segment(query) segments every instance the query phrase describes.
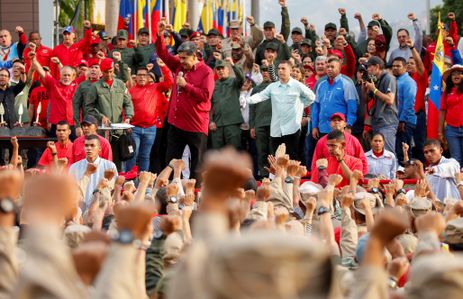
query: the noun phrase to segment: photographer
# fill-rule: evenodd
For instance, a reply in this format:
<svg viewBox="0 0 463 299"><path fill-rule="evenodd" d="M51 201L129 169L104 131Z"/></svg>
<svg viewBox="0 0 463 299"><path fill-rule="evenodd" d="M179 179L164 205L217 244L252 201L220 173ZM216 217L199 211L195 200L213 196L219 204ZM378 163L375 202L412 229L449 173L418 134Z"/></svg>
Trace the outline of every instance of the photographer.
<svg viewBox="0 0 463 299"><path fill-rule="evenodd" d="M397 83L395 77L387 73L384 69L384 63L382 59L376 56L373 56L368 59L367 64L368 69L369 81L362 80L363 82L363 93L364 97L368 102L372 100L374 101L368 112L369 116L371 116L371 123L373 134L380 133L384 135L385 149L395 153L396 134L399 123L398 114L398 106L396 100ZM364 137L367 132L364 130Z"/></svg>

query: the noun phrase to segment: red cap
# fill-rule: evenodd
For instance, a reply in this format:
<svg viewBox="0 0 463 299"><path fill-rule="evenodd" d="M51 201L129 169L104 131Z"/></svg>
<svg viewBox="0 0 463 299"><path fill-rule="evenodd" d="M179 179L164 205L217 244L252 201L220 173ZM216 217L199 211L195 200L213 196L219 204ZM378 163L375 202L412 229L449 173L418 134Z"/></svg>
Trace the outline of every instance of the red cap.
<svg viewBox="0 0 463 299"><path fill-rule="evenodd" d="M88 66L90 67L94 65L100 65L101 62L100 59L96 58L92 58L88 60Z"/></svg>
<svg viewBox="0 0 463 299"><path fill-rule="evenodd" d="M330 54L337 56L338 58L342 60L343 58L343 56L342 51L334 49L332 50L330 50Z"/></svg>
<svg viewBox="0 0 463 299"><path fill-rule="evenodd" d="M334 117L338 117L340 118L344 121L346 121L345 115L343 113L337 112L333 114L332 114L330 118L331 121Z"/></svg>
<svg viewBox="0 0 463 299"><path fill-rule="evenodd" d="M191 41L192 39L197 37L201 37L201 33L197 32L193 32L190 36L191 37L189 37Z"/></svg>
<svg viewBox="0 0 463 299"><path fill-rule="evenodd" d="M88 62L86 60L82 59L79 64L79 66L84 66L88 67Z"/></svg>
<svg viewBox="0 0 463 299"><path fill-rule="evenodd" d="M92 45L95 44L99 44L100 40L101 39L97 36L92 36L90 44Z"/></svg>
<svg viewBox="0 0 463 299"><path fill-rule="evenodd" d="M104 58L100 63L101 72L102 71L107 71L114 67L114 64L112 59L110 58Z"/></svg>

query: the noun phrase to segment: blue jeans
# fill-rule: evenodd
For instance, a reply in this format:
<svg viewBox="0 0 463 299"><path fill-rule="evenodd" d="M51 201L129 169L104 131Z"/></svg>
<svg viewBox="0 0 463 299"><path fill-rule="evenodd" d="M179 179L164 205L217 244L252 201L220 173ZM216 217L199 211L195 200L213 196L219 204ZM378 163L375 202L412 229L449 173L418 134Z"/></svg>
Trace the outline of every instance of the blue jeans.
<svg viewBox="0 0 463 299"><path fill-rule="evenodd" d="M397 128L398 124L396 125L391 125L379 128L373 128L373 134L378 133L378 132L384 135L385 143L385 149L391 152L395 153L395 148L396 138Z"/></svg>
<svg viewBox="0 0 463 299"><path fill-rule="evenodd" d="M150 161L150 153L155 140L156 134L156 126L146 128L136 127L132 128L132 136L135 142L136 147L135 154L133 158L126 162L126 172L133 168L132 167L136 165L137 159L138 161L139 171L149 171Z"/></svg>
<svg viewBox="0 0 463 299"><path fill-rule="evenodd" d="M445 136L447 140L451 157L458 161L460 164L460 166L463 165L463 127L455 127L448 125L447 124L445 131Z"/></svg>

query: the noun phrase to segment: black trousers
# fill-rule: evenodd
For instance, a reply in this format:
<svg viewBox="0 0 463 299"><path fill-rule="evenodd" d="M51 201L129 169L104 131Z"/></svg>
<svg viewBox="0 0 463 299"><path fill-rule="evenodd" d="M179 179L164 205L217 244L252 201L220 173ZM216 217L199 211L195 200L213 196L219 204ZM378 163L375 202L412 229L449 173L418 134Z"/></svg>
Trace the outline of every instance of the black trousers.
<svg viewBox="0 0 463 299"><path fill-rule="evenodd" d="M198 167L202 160L207 148L207 135L203 133L197 132L191 132L185 131L174 126L170 125L168 132L167 147L166 159L166 163L168 163L173 159L181 159L183 155L184 150L187 144L189 146L191 154L191 159L190 172L199 184L201 177L198 171Z"/></svg>
<svg viewBox="0 0 463 299"><path fill-rule="evenodd" d="M285 143L286 147L286 153L290 155L290 159L297 159L298 155L298 151L300 135L301 135L301 130L298 130L298 131L292 134L279 137L271 137L271 141L270 139L272 154L274 155L277 149L280 144Z"/></svg>

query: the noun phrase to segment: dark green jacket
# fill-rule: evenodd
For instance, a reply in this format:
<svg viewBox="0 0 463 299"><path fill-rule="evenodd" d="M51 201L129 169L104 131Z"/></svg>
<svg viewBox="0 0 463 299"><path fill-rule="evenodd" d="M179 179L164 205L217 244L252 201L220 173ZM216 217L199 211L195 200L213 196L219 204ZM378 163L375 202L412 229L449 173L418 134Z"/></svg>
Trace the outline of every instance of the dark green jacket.
<svg viewBox="0 0 463 299"><path fill-rule="evenodd" d="M86 80L82 82L81 82L77 88L73 96L72 104L73 106L73 111L75 126L77 127L81 127L80 122L80 112L82 109L82 118L83 120L88 113L87 108L89 108L85 106L85 96L88 92L93 84L90 80Z"/></svg>
<svg viewBox="0 0 463 299"><path fill-rule="evenodd" d="M216 80L214 91L212 98L212 107L211 112L212 116L211 118L217 127L243 123L242 113L241 115L239 96L240 98L240 90L244 82L244 76L242 71L235 65L232 67L236 77L234 78L230 77L224 80Z"/></svg>
<svg viewBox="0 0 463 299"><path fill-rule="evenodd" d="M261 65L264 58L265 60L264 54L266 46L269 42L276 42L280 44L276 61L288 60L291 56L291 52L289 47L285 44L284 46L279 42L275 39L271 40L264 39L261 44L257 47L255 57L255 63ZM281 33L287 42L290 32L290 22L289 15L287 7L282 7L281 15L282 17Z"/></svg>
<svg viewBox="0 0 463 299"><path fill-rule="evenodd" d="M111 52L109 56L112 58L112 54L115 50L121 53L122 62L126 64L131 70L132 74L135 74L137 68L141 61L143 61L143 57L141 53L139 52L136 53L134 49L132 48L128 48L118 49L114 48Z"/></svg>
<svg viewBox="0 0 463 299"><path fill-rule="evenodd" d="M256 104L251 104L249 108L250 114L249 123L251 128L257 128L266 126L270 126L272 114L272 108L271 101L267 100ZM263 82L254 88L251 94L251 96L264 90L268 86L273 82Z"/></svg>
<svg viewBox="0 0 463 299"><path fill-rule="evenodd" d="M122 113L123 110L126 118L132 118L134 113L133 103L130 95L123 81L115 78L111 87L102 79L92 85L84 99L85 101L85 106L88 113L96 117L100 123L103 115L109 119L111 123L119 123L123 122Z"/></svg>

